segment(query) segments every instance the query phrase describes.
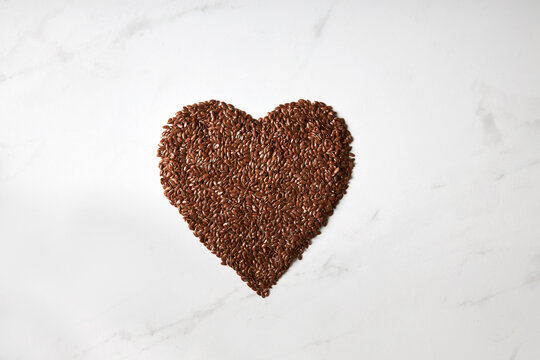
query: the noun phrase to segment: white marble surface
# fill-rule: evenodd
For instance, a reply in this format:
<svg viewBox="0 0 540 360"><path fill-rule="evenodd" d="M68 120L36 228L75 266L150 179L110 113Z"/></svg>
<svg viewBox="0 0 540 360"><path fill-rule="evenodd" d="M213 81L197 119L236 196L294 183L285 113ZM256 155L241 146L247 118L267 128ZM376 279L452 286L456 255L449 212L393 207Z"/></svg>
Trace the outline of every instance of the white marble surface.
<svg viewBox="0 0 540 360"><path fill-rule="evenodd" d="M55 359L110 360L131 359L411 359L537 360L540 356L540 2L536 1L224 1L44 1L0 0L0 360ZM196 240L160 188L156 151L163 123L182 106L215 97L260 117L282 102L305 98L328 102L349 122L357 161L349 191L322 234L273 289L269 298L261 299Z"/></svg>

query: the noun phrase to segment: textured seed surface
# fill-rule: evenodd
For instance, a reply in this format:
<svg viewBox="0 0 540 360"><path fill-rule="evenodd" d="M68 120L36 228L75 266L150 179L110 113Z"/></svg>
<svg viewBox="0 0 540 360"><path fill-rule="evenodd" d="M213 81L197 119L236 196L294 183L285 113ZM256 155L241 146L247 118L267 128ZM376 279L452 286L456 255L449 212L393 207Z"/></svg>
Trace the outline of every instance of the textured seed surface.
<svg viewBox="0 0 540 360"><path fill-rule="evenodd" d="M185 107L167 122L159 147L161 181L166 196L183 216L190 228L205 246L222 260L222 264L232 267L245 282L262 297L268 296L269 290L279 279L295 259L301 259L301 255L328 220L337 204L346 192L354 163L354 155L350 153L352 138L343 119L339 118L331 107L322 103L303 100L278 106L265 117L258 120L228 104L212 100Z"/></svg>

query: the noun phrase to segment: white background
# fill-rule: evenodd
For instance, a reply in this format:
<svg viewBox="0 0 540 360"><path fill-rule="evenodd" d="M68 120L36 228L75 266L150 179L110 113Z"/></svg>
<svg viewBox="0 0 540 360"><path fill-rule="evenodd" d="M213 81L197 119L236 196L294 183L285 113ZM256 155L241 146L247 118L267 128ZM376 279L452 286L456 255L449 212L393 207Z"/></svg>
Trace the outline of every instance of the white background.
<svg viewBox="0 0 540 360"><path fill-rule="evenodd" d="M0 360L61 359L416 359L534 360L540 358L540 1L217 1L32 1L4 0L0 2ZM353 150L357 158L350 189L327 226L299 262L295 263L265 300L258 297L234 273L201 245L161 192L156 153L163 125L182 106L214 98L228 102L260 118L280 103L302 98L326 102L345 118L354 137Z"/></svg>

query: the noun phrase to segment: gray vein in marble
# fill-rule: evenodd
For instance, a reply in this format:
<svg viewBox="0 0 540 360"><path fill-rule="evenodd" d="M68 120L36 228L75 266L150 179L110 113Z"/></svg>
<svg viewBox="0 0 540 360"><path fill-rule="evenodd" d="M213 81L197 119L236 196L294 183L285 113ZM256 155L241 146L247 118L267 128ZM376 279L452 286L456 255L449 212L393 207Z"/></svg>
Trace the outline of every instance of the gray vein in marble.
<svg viewBox="0 0 540 360"><path fill-rule="evenodd" d="M289 81L294 80L306 65L313 54L318 45L320 39L324 29L327 25L331 14L337 3L337 0L330 5L330 6L323 16L319 19L313 27L313 40L303 59L294 73L290 78Z"/></svg>
<svg viewBox="0 0 540 360"><path fill-rule="evenodd" d="M378 219L378 215L380 211L380 209L377 209L372 216L369 222L373 222L377 220Z"/></svg>
<svg viewBox="0 0 540 360"><path fill-rule="evenodd" d="M306 344L302 347L303 350L312 347L316 347L327 344L333 342L342 338L353 334L359 332L359 330L355 330L357 331L350 331L338 334L338 335L333 336L325 338L312 341Z"/></svg>
<svg viewBox="0 0 540 360"><path fill-rule="evenodd" d="M290 351L285 352L270 356L271 357L263 358L268 360L282 358L280 357L289 356L301 352L305 351L305 350L310 348L317 347L329 344L336 341L350 336L361 331L359 330L354 330L350 331L344 332L333 336L313 340L306 343L301 346Z"/></svg>
<svg viewBox="0 0 540 360"><path fill-rule="evenodd" d="M513 291L518 290L522 288L532 286L540 282L540 272L536 272L538 273L534 273L528 277L520 284L516 286L508 287L501 290L482 297L478 299L465 301L459 304L460 306L464 307L482 305L491 300L502 295L513 292Z"/></svg>
<svg viewBox="0 0 540 360"><path fill-rule="evenodd" d="M518 171L532 167L533 167L540 164L540 159L536 159L532 161L515 169L515 171Z"/></svg>
<svg viewBox="0 0 540 360"><path fill-rule="evenodd" d="M140 335L142 337L148 336L153 337L157 337L157 339L146 346L140 349L136 353L128 354L120 359L124 359L134 356L132 355L143 353L168 340L173 336L170 334L163 336L158 336L162 333L167 331L176 329L180 331L183 337L191 332L205 319L209 317L221 309L226 305L228 298L237 292L237 288L213 302L198 310L195 310L191 315L170 323L163 325L154 330L151 325L147 324L149 331Z"/></svg>
<svg viewBox="0 0 540 360"><path fill-rule="evenodd" d="M485 249L473 252L465 256L465 257L459 266L459 270L458 273L460 275L462 274L466 264L469 262L471 256L484 256L494 251L494 249L490 249L492 248L488 249Z"/></svg>
<svg viewBox="0 0 540 360"><path fill-rule="evenodd" d="M509 356L509 360L516 360L520 349L520 346L517 346L513 351L510 357Z"/></svg>
<svg viewBox="0 0 540 360"><path fill-rule="evenodd" d="M58 62L65 63L75 58L81 58L94 48L101 46L102 41L96 41L95 44L75 53L67 51L58 43L43 37L43 29L47 23L61 12L68 2L57 8L45 15L42 19L33 29L28 31L20 36L11 49L7 51L7 56L16 52L28 38L33 38L52 47L57 61L46 61L45 63L28 66L10 74L0 73L0 84L4 83L13 78L40 70ZM125 26L109 45L115 47L124 44L132 38L159 25L176 21L192 13L207 13L211 11L223 9L235 9L238 7L226 2L214 2L216 3L205 4L182 10L171 15L154 18L144 18L133 20Z"/></svg>
<svg viewBox="0 0 540 360"><path fill-rule="evenodd" d="M161 336L161 334L170 330L180 330L182 335L186 335L194 330L202 321L221 309L225 306L228 298L237 292L237 288L213 302L195 311L190 315L179 320L162 325L154 329L148 322L147 325L149 331L135 336L137 338L149 337L151 338L157 338L149 344L139 349L135 352L125 355L119 359L125 359L149 350L162 343L168 340L172 337L171 333ZM78 358L91 352L117 338L121 339L122 341L133 342L134 335L124 330L118 330L93 345L74 354L72 358Z"/></svg>
<svg viewBox="0 0 540 360"><path fill-rule="evenodd" d="M41 18L41 20L36 22L35 26L31 29L26 31L18 37L14 44L6 53L5 57L12 56L24 43L27 39L32 38L46 43L50 43L47 39L43 38L44 29L49 22L59 15L66 8L70 1L65 1L65 2L45 13ZM7 81L14 77L33 71L37 67L30 66L12 74L0 76L0 83Z"/></svg>
<svg viewBox="0 0 540 360"><path fill-rule="evenodd" d="M250 293L252 294L249 294L240 298L239 300L241 301L246 300L248 299L257 297L258 295L254 293Z"/></svg>
<svg viewBox="0 0 540 360"><path fill-rule="evenodd" d="M487 144L495 144L500 142L502 137L501 133L496 123L495 118L492 112L486 111L481 103L480 103L476 112L477 116L480 118L485 136Z"/></svg>
<svg viewBox="0 0 540 360"><path fill-rule="evenodd" d="M0 152L8 152L10 148L17 148L22 149L28 151L29 155L26 160L21 161L18 167L10 173L4 170L0 176L0 183L10 181L14 179L25 171L36 160L43 150L46 141L40 138L36 138L19 144L13 145L0 144Z"/></svg>
<svg viewBox="0 0 540 360"><path fill-rule="evenodd" d="M153 28L157 26L176 21L190 14L197 13L209 13L207 12L223 9L234 9L236 7L227 2L214 2L216 3L205 4L182 10L167 16L164 16L156 18L142 18L134 20L127 24L124 29L120 31L120 33L113 42L113 44L118 44L126 42L133 37Z"/></svg>
<svg viewBox="0 0 540 360"><path fill-rule="evenodd" d="M349 271L350 270L346 267L342 266L332 263L332 256L330 256L327 260L322 266L320 273L319 278L332 277L338 276Z"/></svg>
<svg viewBox="0 0 540 360"><path fill-rule="evenodd" d="M228 298L238 291L235 289L213 302L198 310L195 310L191 315L175 321L162 325L157 328L153 328L148 332L141 335L155 336L155 335L170 329L179 327L179 325L186 324L181 327L182 333L186 334L190 332L197 326L199 322L205 319L224 307L226 303Z"/></svg>
<svg viewBox="0 0 540 360"><path fill-rule="evenodd" d="M483 256L493 252L495 250L491 248L490 249L486 249L480 250L475 252L475 254Z"/></svg>
<svg viewBox="0 0 540 360"><path fill-rule="evenodd" d="M534 160L522 165L520 165L510 170L504 171L499 174L495 179L496 182L501 181L501 180L509 175L513 175L529 169L538 165L540 165L540 159L536 159ZM520 188L524 188L522 187L513 187L513 189Z"/></svg>
<svg viewBox="0 0 540 360"><path fill-rule="evenodd" d="M334 8L336 4L335 0L331 5L330 7L325 14L314 27L314 33L316 38L320 37L323 31Z"/></svg>
<svg viewBox="0 0 540 360"><path fill-rule="evenodd" d="M90 324L95 321L102 318L121 306L127 304L131 300L139 297L140 294L146 292L146 288L141 288L141 290L137 291L130 295L114 303L100 311L89 316L81 319L74 325L78 328L83 325ZM132 335L126 331L119 330L108 337L112 337L115 335L126 341L132 341ZM61 336L54 341L53 344L59 344L66 338L68 334ZM82 355L82 353L86 354L94 350L88 348L76 354ZM163 276L156 279L157 280L162 280L167 276ZM104 343L107 338L99 342Z"/></svg>
<svg viewBox="0 0 540 360"><path fill-rule="evenodd" d="M100 347L108 343L114 339L120 336L121 331L119 331L112 334L92 345L76 353L71 358L76 359L82 357Z"/></svg>
<svg viewBox="0 0 540 360"><path fill-rule="evenodd" d="M511 95L494 87L484 84L479 84L479 92L481 96L477 110L477 116L486 116L490 114L495 118L502 118L513 121L518 124L527 126L536 131L540 130L540 118L537 117L540 110L540 99L535 96L526 97L522 96ZM530 115L525 115L527 113Z"/></svg>

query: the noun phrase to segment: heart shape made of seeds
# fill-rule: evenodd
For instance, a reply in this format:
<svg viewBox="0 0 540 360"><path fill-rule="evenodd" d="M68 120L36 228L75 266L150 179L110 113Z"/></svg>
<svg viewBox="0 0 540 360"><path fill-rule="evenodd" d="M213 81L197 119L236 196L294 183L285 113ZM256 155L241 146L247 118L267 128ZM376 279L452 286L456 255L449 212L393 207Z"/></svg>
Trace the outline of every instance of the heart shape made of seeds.
<svg viewBox="0 0 540 360"><path fill-rule="evenodd" d="M295 259L301 259L303 252L327 222L339 201L346 192L354 164L354 155L350 152L352 139L345 122L325 103L302 100L280 105L264 117L257 120L231 105L215 100L211 100L185 107L169 120L162 135L158 151L161 180L165 195L183 216L192 231L208 249L222 260L222 264L230 266L260 296L265 297Z"/></svg>

